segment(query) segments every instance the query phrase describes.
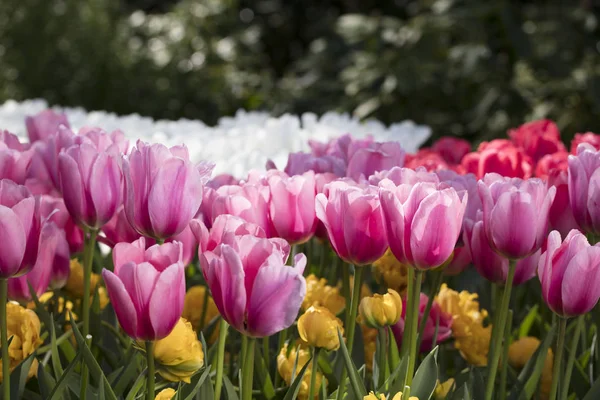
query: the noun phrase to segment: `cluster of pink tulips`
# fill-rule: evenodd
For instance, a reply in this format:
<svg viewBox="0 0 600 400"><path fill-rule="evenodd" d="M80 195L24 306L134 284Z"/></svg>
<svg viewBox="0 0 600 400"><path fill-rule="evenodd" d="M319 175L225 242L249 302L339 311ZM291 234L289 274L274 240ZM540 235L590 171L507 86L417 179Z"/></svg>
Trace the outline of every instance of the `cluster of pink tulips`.
<svg viewBox="0 0 600 400"><path fill-rule="evenodd" d="M193 164L184 145L168 148L161 144L129 143L122 132L85 127L74 133L64 115L45 111L26 120L29 144L4 130L0 138L0 297L2 316L3 399L11 398L8 323L5 305L9 299L25 305L52 290L59 294L69 279L72 258L81 254L83 268L80 325L81 334L93 354L98 338L90 337L94 295L93 273L101 274L118 326L112 328L119 336L124 332L146 356L146 398L156 398L154 357L158 342L171 334L183 314L187 288L197 281L207 288L203 302L202 319L210 296L220 315L215 364L205 363L204 381L214 383L213 398L283 398L283 387L291 388L285 399L297 397L304 374L308 374L308 398L387 399L442 396L435 380L461 371L442 371L427 385L417 366L433 363L438 370L436 345L452 340L454 316L435 299L443 283L473 267L497 295L491 304L491 327L482 399L506 397L507 354L518 305L513 289L526 283L541 288L541 297L553 314L555 338L552 382L547 399L567 399L582 325L600 298L600 186L600 134L577 134L568 152L553 121L534 121L509 132L509 138L481 143L475 152L465 140L445 137L414 154L407 154L398 143L354 138L348 134L326 143L310 142L310 153L292 153L283 172L268 161L266 171L252 171L242 180L229 175L212 176L211 163ZM358 312L363 284L382 295L391 285L378 279L375 290L370 266L391 251L397 271L406 271L406 289L395 313L382 306L372 315L392 315L386 324L379 326L373 387L364 380L355 365L357 345L368 340L357 326L367 318ZM313 362L295 360L293 383L270 378L269 351L297 347L295 325L337 342L339 369L327 372L318 345L309 342ZM332 290L339 285L346 301L337 326L323 316L326 298L318 298L315 311L304 308L310 274L326 279ZM237 358L226 342L229 326L238 332L242 350L231 379L224 377L226 358ZM77 365L82 399L96 374L81 356ZM575 329L567 363L562 361L569 329ZM98 244L111 248L111 257L103 258ZM328 375L329 386L319 378L318 371ZM462 391L457 380L451 393ZM423 360L419 353L433 351ZM600 376L595 370L589 384Z"/></svg>

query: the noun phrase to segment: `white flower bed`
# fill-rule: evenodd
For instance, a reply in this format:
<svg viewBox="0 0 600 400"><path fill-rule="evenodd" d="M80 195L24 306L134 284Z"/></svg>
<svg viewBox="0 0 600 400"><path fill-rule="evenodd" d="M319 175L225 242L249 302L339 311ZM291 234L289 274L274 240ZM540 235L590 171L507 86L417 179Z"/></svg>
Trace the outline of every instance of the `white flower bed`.
<svg viewBox="0 0 600 400"><path fill-rule="evenodd" d="M54 109L65 113L72 127L78 129L84 126L97 126L109 131L121 129L131 141L139 139L150 142L160 142L168 146L184 143L188 146L192 161L208 160L216 163L215 174L228 172L238 177L244 177L252 169L263 169L267 160L271 158L281 170L286 164L288 153L309 150L308 139L324 141L349 132L355 137L360 138L370 134L378 141L399 141L406 152L416 152L423 142L429 138L432 130L427 126L417 125L411 121L405 121L387 126L376 120L362 122L350 115L330 112L319 117L311 113L306 113L299 116L286 114L280 117L271 117L268 113L239 110L234 117L222 117L214 128L200 121L182 119L178 121L155 120L135 114L122 116L101 111L89 112L81 108L70 108L54 107ZM49 107L44 100L29 100L22 102L8 101L0 106L0 129L6 129L26 139L25 117L39 112Z"/></svg>

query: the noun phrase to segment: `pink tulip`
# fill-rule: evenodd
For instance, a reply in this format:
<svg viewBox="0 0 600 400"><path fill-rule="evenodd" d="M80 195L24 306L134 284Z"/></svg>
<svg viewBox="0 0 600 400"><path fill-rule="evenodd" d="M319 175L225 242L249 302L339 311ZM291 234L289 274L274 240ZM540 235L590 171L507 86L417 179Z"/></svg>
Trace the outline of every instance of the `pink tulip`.
<svg viewBox="0 0 600 400"><path fill-rule="evenodd" d="M548 179L548 176L553 174L559 171L566 171L568 167L568 158L569 154L565 151L555 153L546 155L539 160L536 166L535 171L535 176L541 179Z"/></svg>
<svg viewBox="0 0 600 400"><path fill-rule="evenodd" d="M52 270L49 285L51 289L59 289L65 286L70 274L70 264L71 254L68 241L64 231L61 229L56 229L56 246L54 250L54 256L52 260Z"/></svg>
<svg viewBox="0 0 600 400"><path fill-rule="evenodd" d="M445 263L452 254L461 230L463 217L469 196L465 193L461 199L455 189L428 182L419 182L414 185L404 184L397 186L387 179L380 183L380 191L381 205L384 213L390 249L399 261L420 269L428 269L437 267Z"/></svg>
<svg viewBox="0 0 600 400"><path fill-rule="evenodd" d="M452 333L451 328L453 320L452 315L443 312L438 304L434 301L430 312L427 318L425 327L421 341L420 352L429 352L435 345L443 342L449 338ZM404 331L406 312L407 308L406 299L403 299L403 305L401 318L396 324L391 327L397 344L399 348L401 347ZM420 294L419 314L418 318L420 327L428 301L428 296L423 293ZM437 330L436 343L432 343Z"/></svg>
<svg viewBox="0 0 600 400"><path fill-rule="evenodd" d="M554 186L556 189L556 194L549 211L549 221L551 229L557 230L561 233L562 237L566 237L569 232L573 229L578 229L579 227L574 217L569 197L568 178L568 172L565 170L553 170L548 177L547 182L548 187Z"/></svg>
<svg viewBox="0 0 600 400"><path fill-rule="evenodd" d="M154 246L145 251L142 237L138 243L129 244L116 251L119 255L112 254L115 261L115 273L104 268L102 274L111 303L114 308L119 322L126 334L135 339L142 340L157 340L166 337L173 329L180 317L183 310L185 291L185 267L181 260L182 249L180 244L176 242L160 246Z"/></svg>
<svg viewBox="0 0 600 400"><path fill-rule="evenodd" d="M20 143L18 137L6 131L0 130L0 179L9 179L19 184L24 184L31 164L34 153L33 149L28 149L26 145Z"/></svg>
<svg viewBox="0 0 600 400"><path fill-rule="evenodd" d="M575 156L569 156L568 163L568 183L569 197L571 206L575 220L581 229L587 233L600 234L600 208L597 206L600 201L600 153L587 144L581 144L578 148L578 154Z"/></svg>
<svg viewBox="0 0 600 400"><path fill-rule="evenodd" d="M253 223L259 226L264 230L268 237L274 236L273 226L269 214L269 203L271 195L269 187L259 183L246 183L240 186L223 186L217 189L217 194L213 201L213 204L211 212L213 220L220 215L227 214L238 216L249 222Z"/></svg>
<svg viewBox="0 0 600 400"><path fill-rule="evenodd" d="M600 297L600 245L591 246L588 242L585 235L576 230L572 230L561 244L561 237L559 231L552 231L548 237L546 250L542 255L539 262L538 273L542 288L542 296L551 310L562 317L572 317L585 314L595 306Z"/></svg>
<svg viewBox="0 0 600 400"><path fill-rule="evenodd" d="M229 174L221 174L217 176L216 176L208 181L206 185L208 187L215 190L222 186L229 185L238 185L240 181L233 176Z"/></svg>
<svg viewBox="0 0 600 400"><path fill-rule="evenodd" d="M418 182L426 182L439 183L440 179L437 174L429 172L423 167L415 169L398 167L394 167L391 169L378 172L369 177L369 183L373 185L379 185L379 183L385 179L392 181L395 185L406 184L414 185Z"/></svg>
<svg viewBox="0 0 600 400"><path fill-rule="evenodd" d="M49 285L53 280L56 285L64 285L68 277L70 260L68 252L65 255L65 239L60 229L53 223L45 223L38 233L39 248L38 246L31 269L25 274L14 278L8 279L8 295L9 299L22 302L26 302L31 301L32 297L29 287L29 283L38 297L48 290Z"/></svg>
<svg viewBox="0 0 600 400"><path fill-rule="evenodd" d="M34 153L29 172L29 177L38 180L40 184L48 186L46 193L50 192L50 187L60 191L59 168L59 155L63 149L66 149L75 144L75 135L68 127L61 126L56 133L46 138L45 140L34 143L33 148Z"/></svg>
<svg viewBox="0 0 600 400"><path fill-rule="evenodd" d="M483 207L483 225L489 242L492 248L500 254L510 259L520 259L537 252L541 247L548 231L548 218L550 207L555 196L556 188L552 187L548 189L543 181L536 178L525 180L514 178L504 178L497 174L488 174L477 184Z"/></svg>
<svg viewBox="0 0 600 400"><path fill-rule="evenodd" d="M95 127L84 127L79 130L76 140L77 144L88 143L93 144L98 150L116 154L124 155L128 153L129 146L129 142L122 131L116 130L109 134L101 128Z"/></svg>
<svg viewBox="0 0 600 400"><path fill-rule="evenodd" d="M452 258L450 262L444 267L443 271L445 275L450 276L458 275L469 267L472 263L471 254L469 250L466 246L456 246L454 250Z"/></svg>
<svg viewBox="0 0 600 400"><path fill-rule="evenodd" d="M0 180L0 230L2 239L0 243L0 278L16 277L24 274L31 270L37 259L40 232L41 228L41 219L38 200L34 198L24 186L20 186L9 180Z"/></svg>
<svg viewBox="0 0 600 400"><path fill-rule="evenodd" d="M343 181L335 181L325 186L325 192L317 194L315 201L317 218L325 225L332 246L340 258L349 263L360 265L370 264L380 258L387 251L388 244L385 232L385 222L383 216L382 207L375 187L371 186L364 188L351 185Z"/></svg>
<svg viewBox="0 0 600 400"><path fill-rule="evenodd" d="M287 242L278 238L267 239L248 235L236 237L232 244L221 244L212 252L202 253L201 262L203 273L219 312L228 323L243 334L253 337L266 337L285 329L292 325L296 318L306 292L306 282L302 274L306 264L305 254L296 254L293 267L285 265L289 255L289 246Z"/></svg>
<svg viewBox="0 0 600 400"><path fill-rule="evenodd" d="M405 153L398 142L384 142L382 143L372 143L367 147L359 148L353 152L348 161L346 175L358 182L363 177L362 179L368 179L374 173L380 171L388 170L394 167L401 167L404 165Z"/></svg>
<svg viewBox="0 0 600 400"><path fill-rule="evenodd" d="M339 177L346 175L346 162L341 158L331 155L316 156L309 153L298 152L288 154L288 160L284 170L289 175L300 175L311 170L315 173L332 173Z"/></svg>
<svg viewBox="0 0 600 400"><path fill-rule="evenodd" d="M447 163L445 159L438 153L432 150L425 148L426 149L421 149L415 154L409 154L406 156L405 167L412 169L422 168L430 172L434 172L443 170L447 170L459 167L454 165Z"/></svg>
<svg viewBox="0 0 600 400"><path fill-rule="evenodd" d="M139 141L128 158L124 160L123 166L125 179L125 197L124 201L126 215L130 223L140 234L158 239L165 239L176 235L185 229L200 207L202 199L203 184L209 173L194 166L187 157L187 149L183 147L175 147L170 149L160 144L148 145Z"/></svg>
<svg viewBox="0 0 600 400"><path fill-rule="evenodd" d="M227 214L224 214L217 217L209 231L200 219L195 219L190 222L190 228L197 241L199 242L199 255L207 251L213 251L219 244L233 244L236 236L251 235L262 238L266 237L264 230L257 225L246 221L242 218Z"/></svg>
<svg viewBox="0 0 600 400"><path fill-rule="evenodd" d="M269 205L269 213L274 229L275 235L286 240L291 244L297 244L306 242L315 232L317 221L315 213L315 202L316 190L315 175L312 171L303 174L290 177L271 176L268 181L271 193Z"/></svg>
<svg viewBox="0 0 600 400"><path fill-rule="evenodd" d="M492 282L505 285L509 267L509 260L497 253L491 248L484 229L484 224L482 220L483 215L480 210L477 220L465 220L463 239L465 246L471 257L473 265L482 277ZM517 261L516 264L513 285L519 285L527 281L535 276L537 265L541 251L539 250L531 255Z"/></svg>
<svg viewBox="0 0 600 400"><path fill-rule="evenodd" d="M55 134L61 125L69 129L69 123L65 114L53 112L55 111L48 109L33 116L26 117L25 122L29 139L31 143L45 139Z"/></svg>
<svg viewBox="0 0 600 400"><path fill-rule="evenodd" d="M184 230L175 236L166 240L164 244L177 242L181 243L182 249L182 261L185 266L189 265L193 260L196 254L198 246L198 242L189 225L184 228Z"/></svg>
<svg viewBox="0 0 600 400"><path fill-rule="evenodd" d="M115 273L119 275L120 267L129 262L133 262L139 264L146 262L151 264L159 271L165 270L169 266L178 262L182 262L183 244L176 241L160 245L156 244L147 248L146 238L142 237L131 243L120 242L114 246L112 254L114 269Z"/></svg>
<svg viewBox="0 0 600 400"><path fill-rule="evenodd" d="M59 173L62 191L65 205L75 222L93 229L100 228L112 218L121 204L123 187L123 175L120 164L120 159L114 154L100 151L88 144L74 145L59 155Z"/></svg>

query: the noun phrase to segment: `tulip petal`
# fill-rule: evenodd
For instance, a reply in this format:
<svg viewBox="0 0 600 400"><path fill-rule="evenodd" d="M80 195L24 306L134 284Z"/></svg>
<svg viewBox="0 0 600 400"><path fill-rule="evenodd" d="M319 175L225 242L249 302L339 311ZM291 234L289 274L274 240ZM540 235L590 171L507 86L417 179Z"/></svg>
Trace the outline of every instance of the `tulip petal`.
<svg viewBox="0 0 600 400"><path fill-rule="evenodd" d="M155 245L147 249L145 253L145 260L153 265L158 271L162 271L169 267L169 266L178 262L182 262L183 246L181 242L176 241L162 244L163 245Z"/></svg>
<svg viewBox="0 0 600 400"><path fill-rule="evenodd" d="M182 263L177 263L170 266L163 271L158 278L154 286L152 296L149 303L149 316L155 335L155 339L160 339L166 337L171 331L176 324L182 314L185 294L185 280L184 267Z"/></svg>
<svg viewBox="0 0 600 400"><path fill-rule="evenodd" d="M497 251L510 258L521 258L530 254L534 248L537 234L537 228L534 221L537 221L537 213L530 194L520 191L514 191L501 194L491 213L490 219L485 220L490 227L488 238Z"/></svg>
<svg viewBox="0 0 600 400"><path fill-rule="evenodd" d="M198 172L190 163L178 158L171 158L160 167L152 183L148 199L149 216L155 233L158 237L168 238L181 232L198 211L202 200L202 183Z"/></svg>
<svg viewBox="0 0 600 400"><path fill-rule="evenodd" d="M107 222L114 216L122 202L123 182L123 177L122 172L115 157L101 151L98 155L91 169L88 183L90 194L96 213L98 227L103 225Z"/></svg>
<svg viewBox="0 0 600 400"><path fill-rule="evenodd" d="M564 315L569 316L583 315L591 310L595 305L600 297L600 247L591 246L584 251L580 251L570 262L565 272L561 291L563 303L563 311Z"/></svg>
<svg viewBox="0 0 600 400"><path fill-rule="evenodd" d="M86 214L84 189L80 172L76 161L72 157L62 152L59 156L59 173L61 189L66 207L73 218L78 222L82 222Z"/></svg>
<svg viewBox="0 0 600 400"><path fill-rule="evenodd" d="M0 277L7 278L15 276L20 272L19 269L24 256L26 245L26 236L21 222L18 216L12 210L7 207L0 205ZM23 273L28 271L22 271Z"/></svg>
<svg viewBox="0 0 600 400"><path fill-rule="evenodd" d="M282 265L273 264L262 267L256 276L248 308L248 326L247 330L251 336L262 337L269 336L290 326L294 322L306 293L306 281L298 270Z"/></svg>
<svg viewBox="0 0 600 400"><path fill-rule="evenodd" d="M144 262L145 246L145 239L143 237L131 243L119 243L114 246L112 255L114 268L114 272L118 275L121 266L128 262L133 262L137 264Z"/></svg>
<svg viewBox="0 0 600 400"><path fill-rule="evenodd" d="M133 337L137 337L137 322L138 320L137 313L131 298L124 285L117 275L106 269L101 272L105 283L111 304L112 304L120 324L127 335Z"/></svg>
<svg viewBox="0 0 600 400"><path fill-rule="evenodd" d="M390 249L396 258L401 262L406 263L409 259L409 255L404 247L405 227L405 218L402 205L392 190L381 188L380 191L380 197L381 207L385 217L384 220L386 224L385 228L387 232Z"/></svg>

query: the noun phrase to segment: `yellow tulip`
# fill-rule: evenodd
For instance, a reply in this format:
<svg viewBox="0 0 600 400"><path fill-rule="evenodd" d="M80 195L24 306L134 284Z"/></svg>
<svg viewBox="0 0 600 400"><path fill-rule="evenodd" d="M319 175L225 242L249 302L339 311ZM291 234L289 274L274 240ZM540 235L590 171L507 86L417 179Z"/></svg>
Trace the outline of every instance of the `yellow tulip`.
<svg viewBox="0 0 600 400"><path fill-rule="evenodd" d="M182 316L191 323L194 330L204 329L206 325L219 315L219 312L211 296L206 297L206 287L202 285L197 285L189 288L185 296L184 305ZM214 343L218 337L219 326L217 325L211 336L207 340L208 344ZM208 301L206 308L206 313L204 317L204 324L200 327L205 297Z"/></svg>
<svg viewBox="0 0 600 400"><path fill-rule="evenodd" d="M436 386L434 394L434 398L437 400L442 400L446 399L447 396L454 383L455 382L453 378L449 378L449 379L442 383L438 380Z"/></svg>
<svg viewBox="0 0 600 400"><path fill-rule="evenodd" d="M175 390L171 388L167 388L158 393L158 395L156 395L155 400L171 400L176 395L176 391Z"/></svg>
<svg viewBox="0 0 600 400"><path fill-rule="evenodd" d="M294 366L296 365L296 374L307 364L311 356L310 351L306 346L295 346L288 351L288 344L286 343L282 348L277 358L277 368L280 375L289 386L293 379ZM309 364L301 383L298 394L298 399L305 400L308 398L309 386L312 373L312 365ZM317 372L315 379L316 383L316 387L321 387L322 381L326 380L321 372Z"/></svg>
<svg viewBox="0 0 600 400"><path fill-rule="evenodd" d="M181 381L189 383L192 375L204 365L204 353L200 342L190 323L181 317L172 332L166 337L155 342L154 353L154 357L157 364L157 372L164 378L170 381L176 382Z"/></svg>
<svg viewBox="0 0 600 400"><path fill-rule="evenodd" d="M536 351L540 344L540 340L534 337L523 337L511 344L509 347L508 361L511 366L518 369L523 368ZM540 399L547 399L551 390L553 363L554 359L552 349L549 348L545 359L540 382Z"/></svg>
<svg viewBox="0 0 600 400"><path fill-rule="evenodd" d="M11 372L22 361L35 351L43 342L40 338L40 332L41 326L39 318L34 311L25 308L13 302L6 303L7 319L7 331L8 337L13 337L8 350L10 361L10 368ZM37 359L34 359L28 373L28 378L32 377L37 373L38 365ZM2 380L2 373L0 370L0 383Z"/></svg>
<svg viewBox="0 0 600 400"><path fill-rule="evenodd" d="M401 317L402 311L402 301L400 296L394 289L388 289L388 293L383 295L377 294L362 299L359 308L359 315L366 324L374 328L380 328L393 325L397 323Z"/></svg>
<svg viewBox="0 0 600 400"><path fill-rule="evenodd" d="M330 350L337 350L340 345L338 334L338 328L343 334L343 325L341 321L330 312L327 308L311 306L298 320L298 331L301 339L309 345L314 347L323 348Z"/></svg>
<svg viewBox="0 0 600 400"><path fill-rule="evenodd" d="M83 287L84 273L82 264L76 259L72 259L70 263L70 274L64 289L70 293L74 296L80 298L83 296ZM93 296L96 286L100 283L101 279L100 275L92 273L90 281L90 292Z"/></svg>
<svg viewBox="0 0 600 400"><path fill-rule="evenodd" d="M379 394L379 398L374 392L371 391L369 394L363 397L363 400L386 400L385 395L383 394Z"/></svg>
<svg viewBox="0 0 600 400"><path fill-rule="evenodd" d="M392 252L388 249L384 255L378 260L373 263L373 269L375 277L379 282L383 281L387 287L396 290L400 295L404 296L408 283L408 267L396 259Z"/></svg>
<svg viewBox="0 0 600 400"><path fill-rule="evenodd" d="M306 294L301 307L302 311L305 311L312 306L320 306L329 309L334 315L338 315L345 307L345 298L340 293L340 288L327 285L327 280L324 278L317 278L313 273L306 278L307 288Z"/></svg>

